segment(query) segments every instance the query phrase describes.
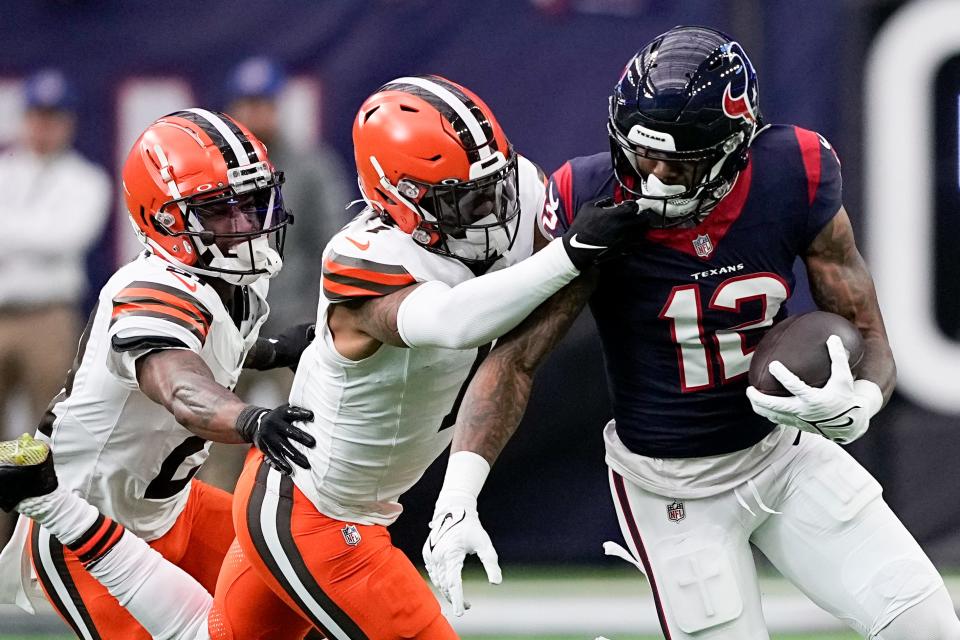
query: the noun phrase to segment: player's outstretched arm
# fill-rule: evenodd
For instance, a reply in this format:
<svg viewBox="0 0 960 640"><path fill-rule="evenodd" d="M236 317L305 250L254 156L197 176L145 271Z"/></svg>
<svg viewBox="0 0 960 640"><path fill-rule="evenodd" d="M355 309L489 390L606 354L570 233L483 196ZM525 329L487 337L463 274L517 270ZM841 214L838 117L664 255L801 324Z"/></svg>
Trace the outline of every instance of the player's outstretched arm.
<svg viewBox="0 0 960 640"><path fill-rule="evenodd" d="M513 329L541 304L573 279L584 269L603 259L642 233L648 225L633 201L614 205L611 201L584 204L565 237L551 242L535 255L507 268L470 279L453 287L438 281L421 283L391 294L359 303L341 303L334 306L328 320L338 352L347 357L370 355L382 343L398 346L467 349L486 344Z"/></svg>
<svg viewBox="0 0 960 640"><path fill-rule="evenodd" d="M314 438L294 425L294 421L310 421L314 418L310 411L285 405L272 410L247 404L216 381L212 372L199 355L187 349L163 349L150 352L137 360L136 369L138 383L142 392L172 413L179 424L205 439L231 444L250 442L256 445L277 468L286 473L292 473L291 463L309 469L306 457L291 445L292 440L311 448L315 443Z"/></svg>
<svg viewBox="0 0 960 640"><path fill-rule="evenodd" d="M461 571L467 554L477 553L492 584L502 580L497 556L491 540L481 525L477 511L477 498L493 462L516 429L528 403L534 371L567 331L587 301L595 285L595 275L589 272L579 277L540 306L521 324L502 338L481 365L467 389L457 420L453 446L443 487L438 498L428 537L423 548L424 561L431 579L445 598L453 604L454 614L461 615L468 606L463 597Z"/></svg>
<svg viewBox="0 0 960 640"><path fill-rule="evenodd" d="M150 352L137 360L136 365L137 378L141 391L151 399L171 412L179 423L197 435L209 440L231 444L237 444L245 442L235 428L236 419L247 404L230 391L216 381L211 370L198 354L186 349L164 349Z"/></svg>
<svg viewBox="0 0 960 640"><path fill-rule="evenodd" d="M528 402L534 374L540 364L567 332L593 293L597 281L596 272L591 271L582 275L542 304L520 325L498 340L491 352L478 369L465 394L457 419L451 452L466 451L479 455L492 465L518 426Z"/></svg>
<svg viewBox="0 0 960 640"><path fill-rule="evenodd" d="M810 244L804 257L813 298L819 308L845 317L859 329L865 341L865 351L859 378L868 380L879 386L885 404L889 399L896 383L896 368L878 302L874 282L856 245L853 230L847 213L842 206L839 211Z"/></svg>

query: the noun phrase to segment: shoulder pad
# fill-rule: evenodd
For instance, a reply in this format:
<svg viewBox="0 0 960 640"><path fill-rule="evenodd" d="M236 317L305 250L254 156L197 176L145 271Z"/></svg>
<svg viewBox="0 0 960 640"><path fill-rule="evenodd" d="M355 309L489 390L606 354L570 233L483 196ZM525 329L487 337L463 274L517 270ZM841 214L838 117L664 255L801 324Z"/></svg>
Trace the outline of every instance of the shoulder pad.
<svg viewBox="0 0 960 640"><path fill-rule="evenodd" d="M213 316L208 305L201 301L201 297L195 294L208 287L198 281L192 282L179 274L171 273L169 277L136 279L130 281L113 294L112 305L111 326L122 320L139 317L163 320L187 330L203 343L213 321Z"/></svg>

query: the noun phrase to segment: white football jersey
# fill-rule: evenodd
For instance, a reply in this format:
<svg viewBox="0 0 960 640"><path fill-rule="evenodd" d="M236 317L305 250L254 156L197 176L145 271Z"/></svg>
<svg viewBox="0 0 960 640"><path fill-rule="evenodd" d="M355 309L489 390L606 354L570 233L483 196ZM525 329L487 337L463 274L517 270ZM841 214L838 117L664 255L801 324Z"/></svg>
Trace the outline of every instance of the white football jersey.
<svg viewBox="0 0 960 640"><path fill-rule="evenodd" d="M318 440L315 449L303 449L312 468L294 470L293 481L321 512L335 519L360 523L390 525L403 510L397 499L414 484L451 441L454 420L470 376L491 347L461 350L426 348L402 348L383 344L372 356L354 362L337 353L326 321L329 305L360 298L388 294L418 282L439 280L452 287L476 276L460 261L425 250L403 231L383 223L376 214L367 209L331 239L323 254L322 294L318 309L317 336L302 356L291 392L290 403L314 411L314 422L303 425ZM520 218L517 238L510 250L491 267L490 271L503 269L532 255L535 220L545 201L544 183L537 167L521 156L519 163Z"/></svg>
<svg viewBox="0 0 960 640"><path fill-rule="evenodd" d="M102 512L149 542L171 530L189 498L191 480L208 456L209 443L178 424L171 413L139 391L135 369L136 358L155 348L186 348L199 354L222 386L232 388L268 314L266 278L257 281L240 292L243 317L239 330L214 288L147 252L117 271L100 292L98 302L83 333L76 358L63 388L41 421L37 436L51 442L59 484L82 495ZM14 537L0 555L0 602L14 602L31 612L39 597L27 552L28 521L21 516Z"/></svg>
<svg viewBox="0 0 960 640"><path fill-rule="evenodd" d="M134 361L149 350L168 347L189 349L199 354L222 386L233 389L245 358L268 314L266 278L240 290L244 315L239 330L214 288L159 258L145 253L116 272L100 292L99 300L81 340L79 352L64 389L40 425L39 432L49 438L61 484L81 494L104 513L147 541L161 537L172 527L188 499L190 480L208 456L209 443L177 423L172 414L138 390Z"/></svg>

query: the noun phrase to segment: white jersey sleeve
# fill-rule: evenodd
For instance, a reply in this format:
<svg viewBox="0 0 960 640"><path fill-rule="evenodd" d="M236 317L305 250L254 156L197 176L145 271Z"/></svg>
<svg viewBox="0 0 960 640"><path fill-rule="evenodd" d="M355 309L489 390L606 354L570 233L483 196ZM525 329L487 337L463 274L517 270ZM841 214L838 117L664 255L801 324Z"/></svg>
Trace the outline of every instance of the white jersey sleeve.
<svg viewBox="0 0 960 640"><path fill-rule="evenodd" d="M381 221L376 213L365 210L339 232L328 244L323 254L322 291L326 303L337 303L349 300L387 295L418 282L440 281L452 287L475 277L468 267L455 258L433 252L416 243L410 235ZM545 200L545 178L539 168L521 155L518 162L520 213L517 236L509 250L491 266L488 272L497 271L524 260L532 254L535 219Z"/></svg>
<svg viewBox="0 0 960 640"><path fill-rule="evenodd" d="M327 303L339 303L352 300L388 295L419 282L439 280L453 286L474 276L469 269L459 261L427 250L415 242L412 237L395 227L384 224L376 214L367 210L360 214L331 240L324 252L321 282L323 297Z"/></svg>
<svg viewBox="0 0 960 640"><path fill-rule="evenodd" d="M154 269L133 280L112 293L112 313L109 328L110 347L107 359L108 370L128 387L137 388L135 361L150 350L168 348L188 349L200 354L213 321L211 301L202 299L210 296L209 287L203 287L193 276L175 271Z"/></svg>

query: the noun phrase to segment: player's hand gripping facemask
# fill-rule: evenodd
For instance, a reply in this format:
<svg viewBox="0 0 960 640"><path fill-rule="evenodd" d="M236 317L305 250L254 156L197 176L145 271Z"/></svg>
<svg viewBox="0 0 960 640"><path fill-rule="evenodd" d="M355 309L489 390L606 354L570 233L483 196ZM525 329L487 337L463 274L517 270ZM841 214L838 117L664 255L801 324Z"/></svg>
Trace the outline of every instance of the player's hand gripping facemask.
<svg viewBox="0 0 960 640"><path fill-rule="evenodd" d="M777 424L795 427L801 430L819 434L840 444L849 444L863 435L867 431L871 418L881 409L883 401L882 392L876 384L867 380L854 380L848 361L848 355L840 337L833 335L826 342L831 360L831 377L822 388L810 387L778 361L770 362L769 372L793 395L785 397L764 394L753 387L748 387L746 393L755 412Z"/></svg>

